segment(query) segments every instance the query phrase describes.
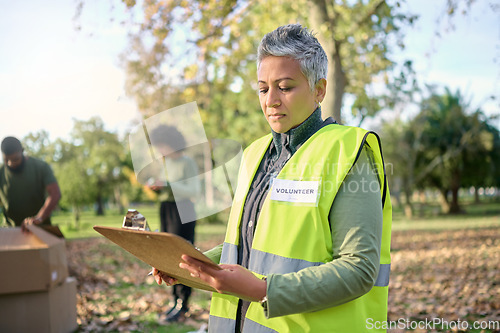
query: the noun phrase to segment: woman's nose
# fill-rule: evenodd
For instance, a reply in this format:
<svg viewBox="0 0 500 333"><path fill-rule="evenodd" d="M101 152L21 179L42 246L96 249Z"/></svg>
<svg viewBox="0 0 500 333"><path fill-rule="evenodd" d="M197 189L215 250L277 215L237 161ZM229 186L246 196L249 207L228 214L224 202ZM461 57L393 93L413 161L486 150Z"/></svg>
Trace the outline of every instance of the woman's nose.
<svg viewBox="0 0 500 333"><path fill-rule="evenodd" d="M276 90L278 89L270 88L268 92L267 101L267 107L271 108L275 108L281 105L280 97L278 91Z"/></svg>

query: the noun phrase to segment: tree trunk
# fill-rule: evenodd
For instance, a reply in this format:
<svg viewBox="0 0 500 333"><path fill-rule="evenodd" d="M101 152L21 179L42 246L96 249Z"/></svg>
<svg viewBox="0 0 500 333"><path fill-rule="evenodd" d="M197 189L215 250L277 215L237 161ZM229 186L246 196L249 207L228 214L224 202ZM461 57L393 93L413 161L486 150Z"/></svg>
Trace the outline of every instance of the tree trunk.
<svg viewBox="0 0 500 333"><path fill-rule="evenodd" d="M478 187L474 187L474 202L477 204L481 203L480 202L479 189Z"/></svg>
<svg viewBox="0 0 500 333"><path fill-rule="evenodd" d="M338 46L334 49L337 49L333 54L331 53L327 54L329 59L329 69L327 77L327 92L324 100L322 104L322 114L324 119L331 116L339 123L342 123L341 112L344 90L345 92L346 78L342 68L341 61L338 51Z"/></svg>
<svg viewBox="0 0 500 333"><path fill-rule="evenodd" d="M116 203L118 207L118 210L119 214L124 215L125 213L125 208L122 201L122 197L120 189L120 188L118 185L114 187L114 195Z"/></svg>
<svg viewBox="0 0 500 333"><path fill-rule="evenodd" d="M338 123L342 123L341 114L342 101L345 90L346 78L342 66L340 51L341 43L333 38L333 34L335 23L335 19L329 16L325 0L312 0L308 2L311 4L310 14L311 18L310 22L312 31L321 32L316 37L323 47L328 58L328 68L326 94L324 101L322 103L322 118L333 117ZM328 33L322 33L326 30ZM325 35L329 37L324 38Z"/></svg>
<svg viewBox="0 0 500 333"><path fill-rule="evenodd" d="M404 192L405 194L405 200L404 211L405 215L408 219L412 219L413 217L413 208L411 198L412 194L410 189L409 188L405 186Z"/></svg>
<svg viewBox="0 0 500 333"><path fill-rule="evenodd" d="M457 214L461 212L461 209L458 200L458 188L451 190L452 195L452 199L450 204L449 207L449 214Z"/></svg>
<svg viewBox="0 0 500 333"><path fill-rule="evenodd" d="M419 211L419 216L422 217L425 215L425 209L427 201L425 191L419 191L418 194L419 204L420 202Z"/></svg>
<svg viewBox="0 0 500 333"><path fill-rule="evenodd" d="M73 205L73 218L75 229L78 230L80 225L79 226L80 218L80 211L78 205L74 204Z"/></svg>
<svg viewBox="0 0 500 333"><path fill-rule="evenodd" d="M450 205L448 199L448 189L439 189L440 195L440 200L439 200L441 207L441 212L444 213L449 213L450 209Z"/></svg>
<svg viewBox="0 0 500 333"><path fill-rule="evenodd" d="M451 187L452 199L449 208L449 214L457 214L461 212L461 210L458 199L458 194L460 186L461 175L459 171L454 171L452 176Z"/></svg>
<svg viewBox="0 0 500 333"><path fill-rule="evenodd" d="M102 195L101 190L99 187L96 202L96 215L99 216L103 216L104 214L104 208Z"/></svg>

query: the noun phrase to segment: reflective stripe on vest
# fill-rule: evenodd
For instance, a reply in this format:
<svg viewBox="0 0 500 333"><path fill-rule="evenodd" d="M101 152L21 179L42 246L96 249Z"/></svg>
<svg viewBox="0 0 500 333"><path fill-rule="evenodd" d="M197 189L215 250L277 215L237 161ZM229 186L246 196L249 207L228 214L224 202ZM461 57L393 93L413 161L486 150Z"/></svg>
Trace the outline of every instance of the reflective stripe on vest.
<svg viewBox="0 0 500 333"><path fill-rule="evenodd" d="M235 333L236 331L236 320L232 319L226 318L210 315L209 318L209 322L210 332L229 333Z"/></svg>
<svg viewBox="0 0 500 333"><path fill-rule="evenodd" d="M321 262L311 262L301 259L287 258L273 254L253 249L251 249L250 261L248 269L255 273L264 276L271 274L284 274L292 272L297 272L305 268L313 266L318 266L325 263ZM229 264L237 264L238 250L236 245L224 242L221 257L221 262ZM380 264L378 276L375 282L374 286L381 287L386 287L389 283L390 270L391 264Z"/></svg>
<svg viewBox="0 0 500 333"><path fill-rule="evenodd" d="M225 333L235 333L236 331L235 329L236 321L230 319L214 316L211 315L209 318L210 332ZM258 323L249 319L245 319L245 325L244 329L242 333L279 333L279 332Z"/></svg>
<svg viewBox="0 0 500 333"><path fill-rule="evenodd" d="M309 267L324 264L333 260L331 231L328 219L331 206L336 195L345 178L358 158L364 145L369 145L373 152L381 185L381 193L383 209L383 227L379 273L374 286L368 293L354 300L338 306L314 312L290 315L267 319L259 303L251 303L246 315L244 332L357 332L378 330L367 330L366 323L367 317L380 322L387 320L387 303L390 266L390 233L392 212L378 136L373 133L361 129L338 125L329 125L322 128L303 144L284 166L276 178L287 180L312 180L319 179L321 183L320 196L317 206L283 203L271 201L268 194L264 201L257 223L250 256L249 269L258 276L294 272ZM273 137L269 135L256 141L246 149L238 177L238 183L231 211L220 263L237 263L240 221L245 200L253 178ZM234 332L238 298L214 293L212 299L210 332ZM287 221L294 220L293 229ZM260 327L252 331L254 324Z"/></svg>

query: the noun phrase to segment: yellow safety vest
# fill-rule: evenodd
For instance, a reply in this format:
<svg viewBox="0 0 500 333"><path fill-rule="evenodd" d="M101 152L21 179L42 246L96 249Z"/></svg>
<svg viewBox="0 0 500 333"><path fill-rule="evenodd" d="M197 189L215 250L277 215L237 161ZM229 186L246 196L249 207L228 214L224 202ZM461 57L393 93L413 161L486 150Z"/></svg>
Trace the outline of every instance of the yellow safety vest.
<svg viewBox="0 0 500 333"><path fill-rule="evenodd" d="M273 273L282 274L299 271L304 268L323 264L332 261L332 239L328 217L335 196L346 176L359 156L364 145L369 145L373 152L382 189L383 225L379 274L374 286L368 293L354 300L341 305L314 312L289 315L267 319L261 305L256 302L251 303L246 315L243 333L270 332L376 332L381 330L372 329L377 322L381 324L387 320L388 287L390 268L390 246L392 211L379 138L375 133L358 128L332 124L322 128L306 141L289 160L278 175L277 179L300 181L319 181L319 198L316 203L304 203L300 204L280 201L270 199L273 188L267 194L258 219L251 251L248 269L259 277L266 276ZM240 224L244 202L253 178L264 155L272 139L270 134L251 144L245 151L239 173L238 184L229 220L220 263L237 264L238 248ZM215 333L231 333L235 332L238 297L214 293L210 310L209 331Z"/></svg>

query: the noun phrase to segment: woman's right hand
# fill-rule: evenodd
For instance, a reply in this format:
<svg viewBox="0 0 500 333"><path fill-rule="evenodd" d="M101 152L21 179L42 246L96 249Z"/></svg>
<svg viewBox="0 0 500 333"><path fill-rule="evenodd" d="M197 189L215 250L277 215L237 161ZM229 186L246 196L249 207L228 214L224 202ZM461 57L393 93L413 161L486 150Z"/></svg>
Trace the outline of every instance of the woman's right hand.
<svg viewBox="0 0 500 333"><path fill-rule="evenodd" d="M158 285L161 285L163 281L167 286L171 286L174 285L178 283L177 279L173 278L169 276L165 273L160 271L156 268L153 267L153 275Z"/></svg>

